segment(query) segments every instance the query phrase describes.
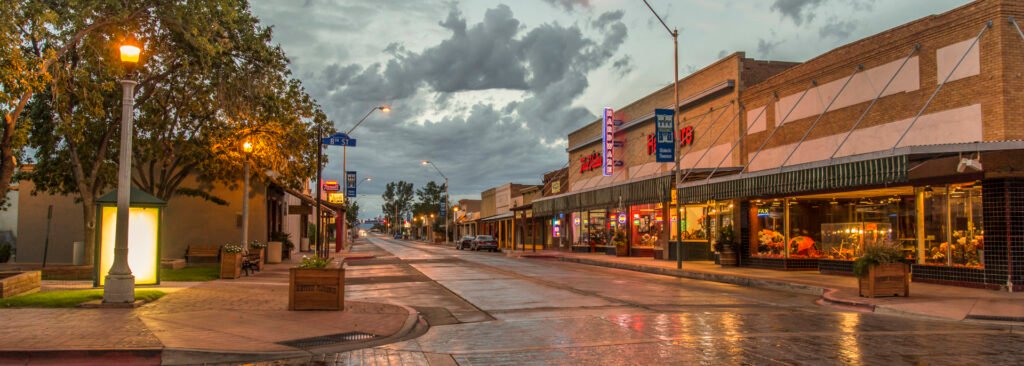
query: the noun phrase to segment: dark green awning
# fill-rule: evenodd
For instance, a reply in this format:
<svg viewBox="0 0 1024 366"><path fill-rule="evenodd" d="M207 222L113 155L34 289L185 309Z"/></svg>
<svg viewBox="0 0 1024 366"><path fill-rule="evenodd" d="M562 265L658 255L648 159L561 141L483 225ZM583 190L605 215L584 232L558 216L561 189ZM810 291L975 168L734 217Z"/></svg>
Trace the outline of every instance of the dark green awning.
<svg viewBox="0 0 1024 366"><path fill-rule="evenodd" d="M717 200L773 196L871 186L905 183L908 179L908 157L904 155L828 165L773 173L774 169L770 171L726 177L703 184L686 186L679 189L679 196L683 202L693 203Z"/></svg>
<svg viewBox="0 0 1024 366"><path fill-rule="evenodd" d="M575 193L569 193L557 196L542 198L533 202L533 208L534 216L543 216L585 209L617 206L621 197L623 204L628 205L645 204L667 202L671 199L672 175L625 183L609 187L601 188Z"/></svg>

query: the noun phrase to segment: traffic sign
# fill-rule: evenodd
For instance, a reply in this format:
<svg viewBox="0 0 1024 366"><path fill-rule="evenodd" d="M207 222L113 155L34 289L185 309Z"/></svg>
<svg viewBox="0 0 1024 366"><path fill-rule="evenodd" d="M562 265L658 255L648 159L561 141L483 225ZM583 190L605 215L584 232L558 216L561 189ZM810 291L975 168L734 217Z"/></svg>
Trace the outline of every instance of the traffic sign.
<svg viewBox="0 0 1024 366"><path fill-rule="evenodd" d="M347 134L343 133L338 133L322 139L322 144L326 145L337 146L341 146L356 147L357 140L348 136Z"/></svg>

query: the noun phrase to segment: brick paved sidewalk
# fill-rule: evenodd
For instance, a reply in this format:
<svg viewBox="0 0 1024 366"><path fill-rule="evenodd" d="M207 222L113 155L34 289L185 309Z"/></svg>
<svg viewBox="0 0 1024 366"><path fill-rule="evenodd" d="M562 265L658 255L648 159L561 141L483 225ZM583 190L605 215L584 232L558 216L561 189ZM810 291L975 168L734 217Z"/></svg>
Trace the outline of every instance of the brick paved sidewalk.
<svg viewBox="0 0 1024 366"><path fill-rule="evenodd" d="M530 257L554 257L564 261L705 280L820 295L823 301L838 305L851 306L868 311L924 316L956 320L973 319L1024 322L1024 293L1019 293L938 285L925 283L912 283L910 297L863 298L858 296L856 278L849 276L825 275L810 271L781 271L743 267L722 267L711 262L684 262L682 271L676 269L676 262L648 258L618 257L601 254L543 251L531 252L508 253L513 256Z"/></svg>
<svg viewBox="0 0 1024 366"><path fill-rule="evenodd" d="M350 332L361 332L377 335L379 340L409 333L419 318L413 309L398 305L348 301L344 312L317 311L297 312L287 311L288 291L288 270L294 263L269 265L259 274L234 280L216 280L171 292L159 300L135 309L0 309L0 364L25 358L28 351L160 351L165 363L191 363L212 360L220 362L289 357L309 357L311 349L286 346L282 342Z"/></svg>

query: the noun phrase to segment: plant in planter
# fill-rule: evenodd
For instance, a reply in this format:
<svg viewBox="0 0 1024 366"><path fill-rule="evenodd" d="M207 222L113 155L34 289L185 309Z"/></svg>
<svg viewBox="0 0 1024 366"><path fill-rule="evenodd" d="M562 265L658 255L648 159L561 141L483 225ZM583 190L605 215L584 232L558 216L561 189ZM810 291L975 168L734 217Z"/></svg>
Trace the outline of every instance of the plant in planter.
<svg viewBox="0 0 1024 366"><path fill-rule="evenodd" d="M343 266L332 267L333 260L329 258L311 257L303 257L301 264L297 267L289 269L289 310L344 310L344 270Z"/></svg>
<svg viewBox="0 0 1024 366"><path fill-rule="evenodd" d="M258 270L263 270L266 256L265 254L267 245L256 240L253 240L249 245L250 252L257 253L259 257L257 264L258 266Z"/></svg>
<svg viewBox="0 0 1024 366"><path fill-rule="evenodd" d="M282 247L281 246L282 257L286 259L290 258L290 252L295 248L294 244L290 239L290 234L282 232L272 232L270 236L271 241L281 243Z"/></svg>
<svg viewBox="0 0 1024 366"><path fill-rule="evenodd" d="M732 225L726 225L719 230L718 239L716 242L716 250L718 253L719 264L724 265L736 265L735 237L733 227Z"/></svg>
<svg viewBox="0 0 1024 366"><path fill-rule="evenodd" d="M853 273L858 277L859 295L863 297L890 296L909 296L909 265L903 262L903 254L899 247L890 242L883 242L878 244L865 246L862 255L853 262Z"/></svg>
<svg viewBox="0 0 1024 366"><path fill-rule="evenodd" d="M220 267L220 278L232 279L240 277L241 273L242 254L244 250L242 246L234 244L225 244L222 248Z"/></svg>
<svg viewBox="0 0 1024 366"><path fill-rule="evenodd" d="M621 230L616 230L613 236L612 241L615 251L616 256L628 256L627 240L625 231L620 229Z"/></svg>

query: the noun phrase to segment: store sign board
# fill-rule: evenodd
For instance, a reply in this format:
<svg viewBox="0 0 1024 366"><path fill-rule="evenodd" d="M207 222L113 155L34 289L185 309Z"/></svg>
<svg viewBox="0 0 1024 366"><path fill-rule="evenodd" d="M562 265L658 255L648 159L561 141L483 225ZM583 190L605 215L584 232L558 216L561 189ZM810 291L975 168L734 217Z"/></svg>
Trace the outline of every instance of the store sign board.
<svg viewBox="0 0 1024 366"><path fill-rule="evenodd" d="M329 192L327 196L327 200L331 203L340 204L344 203L345 199L344 194L343 194L339 192Z"/></svg>
<svg viewBox="0 0 1024 366"><path fill-rule="evenodd" d="M322 188L324 191L331 192L336 192L340 190L340 186L336 180L325 180Z"/></svg>
<svg viewBox="0 0 1024 366"><path fill-rule="evenodd" d="M679 142L680 147L691 145L693 143L694 139L695 130L693 126L687 126L680 129L680 144Z"/></svg>
<svg viewBox="0 0 1024 366"><path fill-rule="evenodd" d="M346 171L346 191L345 193L346 197L353 198L357 196L357 171Z"/></svg>
<svg viewBox="0 0 1024 366"><path fill-rule="evenodd" d="M675 136L673 132L674 128L674 111L670 109L655 109L655 142L656 162L673 162L675 157Z"/></svg>
<svg viewBox="0 0 1024 366"><path fill-rule="evenodd" d="M581 164L580 169L580 174L591 171L595 169L601 168L603 164L602 159L600 153L595 152L590 154L581 156L580 161Z"/></svg>
<svg viewBox="0 0 1024 366"><path fill-rule="evenodd" d="M559 193L561 189L560 185L560 181L556 180L553 180L551 186L551 193Z"/></svg>
<svg viewBox="0 0 1024 366"><path fill-rule="evenodd" d="M603 115L604 117L602 141L603 145L602 174L605 176L610 176L613 174L615 165L614 156L615 145L614 136L616 128L614 120L614 112L612 108L605 107Z"/></svg>

